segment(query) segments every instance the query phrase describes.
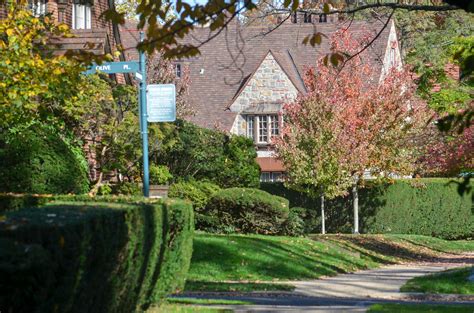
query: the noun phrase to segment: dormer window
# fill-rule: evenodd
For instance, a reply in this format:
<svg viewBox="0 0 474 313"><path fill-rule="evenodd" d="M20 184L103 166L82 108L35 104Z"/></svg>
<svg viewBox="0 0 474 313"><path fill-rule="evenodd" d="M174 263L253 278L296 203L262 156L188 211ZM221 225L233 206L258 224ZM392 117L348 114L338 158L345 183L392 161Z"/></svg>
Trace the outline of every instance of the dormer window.
<svg viewBox="0 0 474 313"><path fill-rule="evenodd" d="M92 24L91 17L92 17L91 10L92 6L90 3L86 3L82 2L83 3L77 3L73 4L72 13L72 28L75 29L90 29L92 28Z"/></svg>
<svg viewBox="0 0 474 313"><path fill-rule="evenodd" d="M181 64L177 63L175 66L175 72L176 78L181 78L182 74L182 71Z"/></svg>
<svg viewBox="0 0 474 313"><path fill-rule="evenodd" d="M298 17L297 19L298 15L297 12L294 12L292 16L292 23L297 23L298 21Z"/></svg>
<svg viewBox="0 0 474 313"><path fill-rule="evenodd" d="M47 13L47 9L46 0L30 0L29 3L29 7L35 17L39 17L44 15Z"/></svg>
<svg viewBox="0 0 474 313"><path fill-rule="evenodd" d="M304 16L304 23L310 23L312 22L312 18L311 13L306 13L305 11Z"/></svg>

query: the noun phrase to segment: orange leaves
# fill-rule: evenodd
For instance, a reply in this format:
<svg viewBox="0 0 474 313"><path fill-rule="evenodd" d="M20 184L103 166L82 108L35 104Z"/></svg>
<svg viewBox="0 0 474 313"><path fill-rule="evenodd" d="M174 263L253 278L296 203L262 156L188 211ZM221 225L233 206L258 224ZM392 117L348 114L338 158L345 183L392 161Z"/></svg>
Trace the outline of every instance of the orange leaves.
<svg viewBox="0 0 474 313"><path fill-rule="evenodd" d="M425 105L416 99L412 82L408 71L390 72L383 81L379 81L380 69L367 62L363 55L349 59L349 54L360 49L360 41L346 32L338 32L331 40L332 54L318 61L315 68L309 69L304 80L308 90L308 94L285 106L285 126L282 139L276 145L276 151L287 167L290 184L301 186L310 186L315 190L322 187L328 198L342 193L353 183L352 175L360 176L369 168L373 174L394 173L409 173L414 161L413 150L417 148L410 139L426 124L419 121L426 120ZM337 66L326 66L330 63Z"/></svg>

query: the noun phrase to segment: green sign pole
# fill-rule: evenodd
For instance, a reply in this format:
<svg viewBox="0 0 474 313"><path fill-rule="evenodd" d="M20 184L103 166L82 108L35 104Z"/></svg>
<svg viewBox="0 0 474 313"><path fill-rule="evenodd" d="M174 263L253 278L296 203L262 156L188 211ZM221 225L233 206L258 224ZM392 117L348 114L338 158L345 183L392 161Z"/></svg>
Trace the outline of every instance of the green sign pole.
<svg viewBox="0 0 474 313"><path fill-rule="evenodd" d="M140 122L142 138L143 160L143 193L145 197L149 197L149 165L148 144L147 109L146 82L146 60L144 51L140 51L139 56L140 72L142 77L140 81L139 105L140 107ZM140 42L143 42L144 38L144 33L142 30L140 33Z"/></svg>

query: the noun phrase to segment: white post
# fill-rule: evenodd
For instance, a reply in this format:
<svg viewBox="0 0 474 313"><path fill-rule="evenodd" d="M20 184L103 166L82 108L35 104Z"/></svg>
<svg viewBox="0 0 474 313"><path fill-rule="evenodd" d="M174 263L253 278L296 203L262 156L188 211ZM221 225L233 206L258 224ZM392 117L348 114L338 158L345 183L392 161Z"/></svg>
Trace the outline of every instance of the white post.
<svg viewBox="0 0 474 313"><path fill-rule="evenodd" d="M358 198L358 194L357 183L354 183L352 192L353 194L353 200L354 220L354 234L359 234L359 213Z"/></svg>
<svg viewBox="0 0 474 313"><path fill-rule="evenodd" d="M325 226L325 200L324 193L322 193L321 196L321 220L322 226L321 233L324 234L326 233Z"/></svg>

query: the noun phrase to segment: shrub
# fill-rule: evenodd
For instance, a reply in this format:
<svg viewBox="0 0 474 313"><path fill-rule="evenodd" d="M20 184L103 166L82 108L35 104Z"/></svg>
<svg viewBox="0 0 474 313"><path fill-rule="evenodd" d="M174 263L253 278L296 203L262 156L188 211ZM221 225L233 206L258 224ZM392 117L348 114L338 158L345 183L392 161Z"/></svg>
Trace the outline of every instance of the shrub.
<svg viewBox="0 0 474 313"><path fill-rule="evenodd" d="M433 236L448 239L474 238L474 215L472 203L472 192L463 196L458 195L456 182L449 178L397 180L393 183L376 184L368 183L366 187L359 191L360 220L362 233L382 233L415 234ZM328 232L350 232L352 228L352 196L347 196L334 199L326 202L326 227ZM311 232L319 232L319 214L320 206L319 199L313 200L305 195L294 191L288 190L281 184L262 184L261 188L273 194L287 197L292 206L301 206L307 209L307 216L305 222L315 226Z"/></svg>
<svg viewBox="0 0 474 313"><path fill-rule="evenodd" d="M30 127L14 132L4 132L0 134L0 185L0 192L43 193L59 194L64 193L73 193L80 194L89 191L88 166L81 149L74 146L53 127L34 125Z"/></svg>
<svg viewBox="0 0 474 313"><path fill-rule="evenodd" d="M196 212L200 212L204 209L210 198L216 193L222 189L213 183L202 181L190 181L188 182L179 182L171 185L168 193L169 197L184 199L191 201Z"/></svg>
<svg viewBox="0 0 474 313"><path fill-rule="evenodd" d="M40 196L38 195L34 196L30 195L12 194L11 193L7 194L0 194L0 213L10 211L14 211L26 207L32 207L45 204L49 201L51 201L52 197L44 195Z"/></svg>
<svg viewBox="0 0 474 313"><path fill-rule="evenodd" d="M123 182L112 186L112 193L116 195L120 195L137 196L143 195L143 191L141 186L139 184L132 182Z"/></svg>
<svg viewBox="0 0 474 313"><path fill-rule="evenodd" d="M184 199L192 202L195 213L195 225L196 229L204 230L207 228L204 226L209 224L209 218L203 214L203 210L208 202L214 194L221 190L220 187L212 183L204 181L191 181L187 182L179 182L171 185L168 193L168 197Z"/></svg>
<svg viewBox="0 0 474 313"><path fill-rule="evenodd" d="M162 148L152 157L168 166L173 176L191 180L208 180L222 187L258 187L260 174L259 167L255 160L257 155L252 140L241 136L229 136L219 131L202 128L186 121L179 120L174 124L175 130L167 135L162 139L164 143Z"/></svg>
<svg viewBox="0 0 474 313"><path fill-rule="evenodd" d="M304 217L306 216L305 211L307 211L303 208L294 207L290 209L287 219L283 223L281 229L281 235L294 236L302 236L305 232L305 226Z"/></svg>
<svg viewBox="0 0 474 313"><path fill-rule="evenodd" d="M0 226L0 308L8 312L137 312L147 308L151 303L160 301L167 294L182 289L192 253L193 217L191 206L181 201L143 201L138 199L105 197L84 201L88 197L58 197L69 201L54 201L45 206L33 209L27 208L5 214L6 219Z"/></svg>
<svg viewBox="0 0 474 313"><path fill-rule="evenodd" d="M220 191L213 196L207 205L204 212L208 219L208 225L205 227L219 231L226 231L233 230L244 233L275 234L279 233L282 224L288 216L289 211L288 206L288 200L280 197L270 195L269 193L257 189L243 188L231 188Z"/></svg>
<svg viewBox="0 0 474 313"><path fill-rule="evenodd" d="M168 167L167 166L159 165L151 165L149 171L149 175L150 183L153 184L160 185L164 185L170 182L173 177L173 176L169 171Z"/></svg>

